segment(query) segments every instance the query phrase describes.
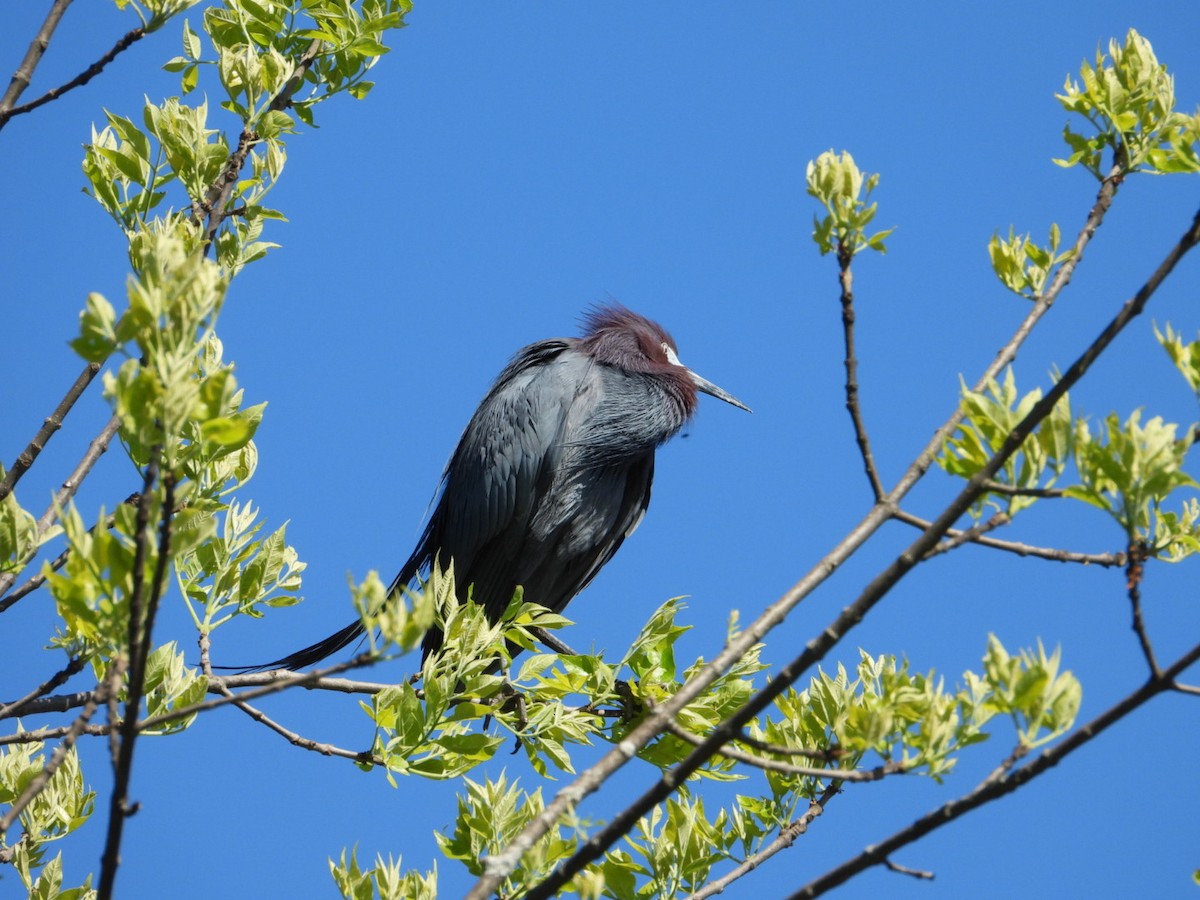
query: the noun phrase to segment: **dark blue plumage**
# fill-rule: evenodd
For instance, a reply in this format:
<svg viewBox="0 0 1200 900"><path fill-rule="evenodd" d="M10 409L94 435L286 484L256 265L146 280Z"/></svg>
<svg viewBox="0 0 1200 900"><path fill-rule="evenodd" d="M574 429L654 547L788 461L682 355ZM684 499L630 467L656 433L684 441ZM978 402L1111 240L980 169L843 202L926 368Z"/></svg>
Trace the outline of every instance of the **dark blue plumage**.
<svg viewBox="0 0 1200 900"><path fill-rule="evenodd" d="M641 521L649 504L656 448L680 430L696 409L699 390L746 409L738 400L680 364L673 339L657 323L616 305L587 314L583 337L546 340L523 348L502 372L472 417L443 475L441 494L417 545L391 585L390 594L426 575L435 560L453 560L457 589L464 599L469 585L493 622L504 612L518 584L523 586L525 598L559 612L589 583ZM304 668L353 643L363 632L357 621L326 639L261 668ZM440 647L442 634L434 629L425 638L425 654Z"/></svg>

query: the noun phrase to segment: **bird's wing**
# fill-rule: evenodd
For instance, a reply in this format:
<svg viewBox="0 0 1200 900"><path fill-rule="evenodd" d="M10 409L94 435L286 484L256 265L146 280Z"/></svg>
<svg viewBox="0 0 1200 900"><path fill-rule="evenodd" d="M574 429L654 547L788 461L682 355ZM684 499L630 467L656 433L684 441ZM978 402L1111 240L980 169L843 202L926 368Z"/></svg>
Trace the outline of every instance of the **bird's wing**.
<svg viewBox="0 0 1200 900"><path fill-rule="evenodd" d="M530 598L560 612L574 596L581 592L611 559L627 537L634 532L644 517L650 501L654 464L654 452L649 452L629 464L588 472L597 501L591 505L594 518L590 526L581 531L581 523L576 519L563 519L545 543L554 553L526 577L534 595Z"/></svg>
<svg viewBox="0 0 1200 900"><path fill-rule="evenodd" d="M443 493L430 524L424 549L428 555L441 554L442 562L453 559L456 583L474 585L474 598L485 606L490 618L498 618L510 600L515 584L514 575L530 520L551 482L563 448L562 433L582 371L590 362L572 350L574 341L554 340L527 346L503 371L469 423L447 468Z"/></svg>

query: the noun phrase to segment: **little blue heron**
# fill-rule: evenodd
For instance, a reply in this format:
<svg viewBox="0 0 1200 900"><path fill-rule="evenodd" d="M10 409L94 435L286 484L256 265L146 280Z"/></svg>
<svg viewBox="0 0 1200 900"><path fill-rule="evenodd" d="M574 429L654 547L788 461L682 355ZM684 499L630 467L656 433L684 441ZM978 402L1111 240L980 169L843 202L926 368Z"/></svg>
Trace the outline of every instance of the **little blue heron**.
<svg viewBox="0 0 1200 900"><path fill-rule="evenodd" d="M465 601L468 589L493 623L503 614L519 584L526 599L559 612L590 582L642 520L649 503L656 448L678 432L696 410L699 390L748 411L735 397L683 366L673 339L659 324L620 306L598 307L585 316L583 337L544 340L521 349L502 372L470 420L443 474L440 496L414 551L391 583L389 597L426 575L435 561L453 563L457 594ZM364 633L361 622L355 622L327 638L258 669L308 667L352 643ZM443 635L436 627L427 634L423 647L426 656L440 647Z"/></svg>

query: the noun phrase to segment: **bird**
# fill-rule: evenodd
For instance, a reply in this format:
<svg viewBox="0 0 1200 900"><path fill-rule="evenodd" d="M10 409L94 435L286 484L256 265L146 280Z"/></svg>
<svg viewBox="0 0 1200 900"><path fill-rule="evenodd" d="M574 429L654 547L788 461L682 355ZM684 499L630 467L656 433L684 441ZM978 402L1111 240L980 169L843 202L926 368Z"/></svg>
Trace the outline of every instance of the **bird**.
<svg viewBox="0 0 1200 900"><path fill-rule="evenodd" d="M618 304L606 304L585 312L581 337L548 339L521 348L503 369L469 421L443 473L437 500L414 549L391 583L387 596L392 599L427 576L432 566L452 563L459 600L470 595L493 624L501 617L520 585L525 599L560 613L591 581L641 523L650 502L656 449L679 431L695 413L701 392L749 412L749 406L686 367L679 359L676 342L661 325ZM365 633L358 620L319 642L253 670L307 668L351 644ZM443 635L435 626L423 639L423 659L441 647Z"/></svg>

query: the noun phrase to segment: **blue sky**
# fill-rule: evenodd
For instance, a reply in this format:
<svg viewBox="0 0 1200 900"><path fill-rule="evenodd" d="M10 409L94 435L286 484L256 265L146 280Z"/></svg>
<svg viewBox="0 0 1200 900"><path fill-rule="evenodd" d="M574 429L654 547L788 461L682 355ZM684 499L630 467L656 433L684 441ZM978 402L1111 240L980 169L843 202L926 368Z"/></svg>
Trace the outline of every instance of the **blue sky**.
<svg viewBox="0 0 1200 900"><path fill-rule="evenodd" d="M511 353L532 340L575 333L582 310L612 298L667 325L686 363L754 407L752 417L705 397L696 420L659 454L653 506L639 531L573 606L567 642L620 653L663 599L688 594L686 654L712 656L733 608L748 620L790 586L866 512L870 498L845 413L836 269L809 240L814 204L804 194L805 163L832 146L881 174L879 226L896 228L887 253L856 265L862 405L885 482L892 483L956 404L959 373L973 381L1027 310L991 274L985 244L996 230L1076 233L1096 193L1089 175L1054 166L1067 116L1052 96L1098 46L1136 26L1174 73L1182 109L1200 104L1200 19L1173 3L859 5L851 10L797 3L545 4L419 4L376 71L377 88L363 104L341 99L319 111L321 128L294 137L274 202L289 218L266 235L283 246L237 278L218 328L250 402L270 401L258 438L260 471L246 492L273 524L290 519L289 538L309 565L301 607L222 628L213 641L218 662L256 662L309 643L350 620L345 578L376 568L386 580L409 552L445 461L467 418ZM143 809L127 823L121 897L332 896L325 860L357 842L361 861L389 852L424 870L437 855L431 831L452 823L455 786L364 774L351 765L295 749L233 709L220 711L179 738L140 741L132 793ZM1200 863L1194 763L1200 748L1196 698L1163 696L1027 788L901 851L895 861L937 873L932 885L874 870L843 888L840 897L1195 896L1188 876ZM39 112L12 121L0 136L6 234L0 245L7 349L0 362L0 454L10 463L82 367L66 345L89 290L121 301L127 266L121 234L81 189L80 146L105 109L139 118L143 93L156 100L179 90L159 64L178 52L178 23L121 57L101 78ZM840 646L836 660L889 651L953 680L978 663L990 632L1014 649L1045 641L1084 682L1084 720L1135 688L1145 672L1130 626L1123 575L966 549L918 569ZM1196 179L1138 177L1128 181L1072 284L1017 360L1018 385L1029 390L1076 356L1153 269L1196 212ZM725 896L780 896L975 784L1011 750L1012 735L998 722L993 740L969 750L943 786L913 777L848 790L794 847L730 889ZM1139 408L1184 424L1198 419L1195 399L1152 338L1152 320L1195 336L1200 263L1189 258L1072 397L1092 417ZM771 634L764 658L784 663L913 537L893 524ZM1193 645L1200 631L1193 567L1152 565L1144 585L1147 621L1164 661ZM67 79L134 24L105 3L70 7L29 96ZM1121 532L1098 511L1042 502L1003 533L1009 539L1095 552L1121 549ZM59 661L37 649L53 630L48 598L31 597L5 615L0 673L7 694L50 675ZM371 740L356 699L295 693L262 705L304 736L356 748ZM18 492L36 512L109 413L93 387ZM111 506L137 487L129 462L111 452L80 494L81 509ZM22 3L7 11L0 61L15 69L46 7ZM99 868L102 813L64 848L70 880ZM935 514L959 485L935 470L908 499L911 512ZM656 776L637 763L622 772L617 793L583 809L602 818ZM163 611L156 637L195 646L186 615L176 602ZM110 778L100 744L85 748L85 773L103 795ZM439 864L445 897L470 883L452 863ZM495 763L530 787L534 778L515 756ZM407 660L368 677L404 677Z"/></svg>

